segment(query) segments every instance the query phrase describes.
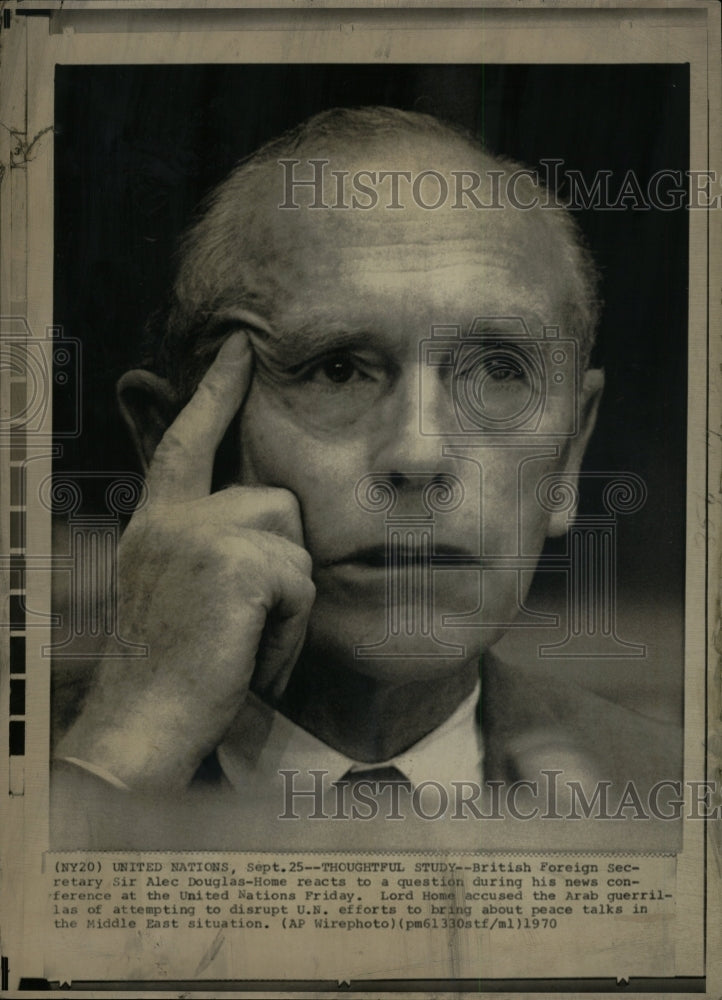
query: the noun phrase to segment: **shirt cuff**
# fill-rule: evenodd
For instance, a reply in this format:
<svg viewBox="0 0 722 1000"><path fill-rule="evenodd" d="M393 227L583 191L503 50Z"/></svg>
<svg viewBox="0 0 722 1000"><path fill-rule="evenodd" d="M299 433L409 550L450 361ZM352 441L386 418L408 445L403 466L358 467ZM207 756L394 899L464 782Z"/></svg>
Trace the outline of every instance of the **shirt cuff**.
<svg viewBox="0 0 722 1000"><path fill-rule="evenodd" d="M131 792L130 787L106 769L102 767L80 759L70 756L58 756L55 760L73 765L97 777L109 785L119 790L126 792Z"/></svg>

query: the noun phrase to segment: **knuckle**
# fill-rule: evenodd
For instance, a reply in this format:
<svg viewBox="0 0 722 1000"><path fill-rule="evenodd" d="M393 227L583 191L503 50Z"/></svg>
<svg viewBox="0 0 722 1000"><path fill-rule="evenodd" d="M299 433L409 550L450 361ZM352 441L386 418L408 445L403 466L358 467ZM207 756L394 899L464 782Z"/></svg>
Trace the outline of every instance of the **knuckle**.
<svg viewBox="0 0 722 1000"><path fill-rule="evenodd" d="M296 496L288 489L277 487L262 487L264 494L265 503L268 510L290 520L300 518L300 507Z"/></svg>
<svg viewBox="0 0 722 1000"><path fill-rule="evenodd" d="M302 571L310 583L313 566L313 561L309 552L302 547L296 546L297 552L297 557Z"/></svg>
<svg viewBox="0 0 722 1000"><path fill-rule="evenodd" d="M225 509L229 516L242 523L244 520L249 527L284 534L291 538L298 538L301 533L301 517L300 506L296 497L290 490L259 485L228 485L212 495L211 502L221 510Z"/></svg>
<svg viewBox="0 0 722 1000"><path fill-rule="evenodd" d="M155 523L156 520L149 510L135 513L123 531L118 546L118 551L121 552L133 549L137 547L142 548L150 544L154 549L161 535L160 526Z"/></svg>
<svg viewBox="0 0 722 1000"><path fill-rule="evenodd" d="M207 551L213 563L227 570L237 571L242 569L256 556L256 548L251 537L240 539L214 533L208 535L203 541L200 551Z"/></svg>
<svg viewBox="0 0 722 1000"><path fill-rule="evenodd" d="M316 596L316 588L312 580L308 577L304 576L301 581L300 587L302 600L310 607L314 603Z"/></svg>
<svg viewBox="0 0 722 1000"><path fill-rule="evenodd" d="M294 541L290 540L282 535L278 535L267 531L264 535L282 564L287 566L310 581L313 567L313 560L308 550Z"/></svg>

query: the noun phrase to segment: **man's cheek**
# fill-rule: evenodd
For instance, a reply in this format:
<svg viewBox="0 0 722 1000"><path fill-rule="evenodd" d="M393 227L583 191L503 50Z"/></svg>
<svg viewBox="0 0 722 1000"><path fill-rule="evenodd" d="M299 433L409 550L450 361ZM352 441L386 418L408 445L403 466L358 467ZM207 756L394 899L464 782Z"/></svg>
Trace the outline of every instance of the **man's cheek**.
<svg viewBox="0 0 722 1000"><path fill-rule="evenodd" d="M255 380L240 416L240 466L242 483L250 485L284 486L279 480L289 468L289 452L293 455L293 449L289 447L289 427L285 426L281 414L277 413L260 388Z"/></svg>
<svg viewBox="0 0 722 1000"><path fill-rule="evenodd" d="M350 458L349 450L336 444L332 446L326 441L320 441L290 420L267 407L258 407L250 399L241 421L241 483L248 485L260 485L280 487L292 490L311 518L320 511L326 514L342 501L344 492L352 498L355 479L349 466Z"/></svg>

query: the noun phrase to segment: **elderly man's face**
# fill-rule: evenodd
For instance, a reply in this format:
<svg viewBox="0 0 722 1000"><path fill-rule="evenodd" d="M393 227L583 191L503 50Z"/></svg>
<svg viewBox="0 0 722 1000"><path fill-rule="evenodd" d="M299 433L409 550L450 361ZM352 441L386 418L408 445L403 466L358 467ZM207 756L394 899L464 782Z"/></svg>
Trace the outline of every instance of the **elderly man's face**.
<svg viewBox="0 0 722 1000"><path fill-rule="evenodd" d="M546 369L539 427L528 434L461 433L453 396L458 380L450 368L430 363L421 346L436 325L455 326L466 332L477 317L501 317L484 328L503 342L513 317L523 317L537 345L544 325L563 324L564 277L563 247L539 212L404 208L400 210L278 210L280 183L269 197L266 230L253 238L258 311L271 333L251 335L256 357L254 380L241 415L242 481L288 488L300 501L306 546L313 557L317 597L307 634L311 650L324 657L330 653L375 676L426 676L459 664L455 657L417 658L420 618L410 619L411 607L425 601L438 640L458 646L470 658L497 640L514 617L531 577L513 557L537 557L550 530L549 517L535 497L536 484L545 473L578 468L586 432L570 437L576 408L589 423L596 383L589 378L579 401L568 376L561 385L552 378L547 350L539 354ZM453 510L433 515L434 555L478 557L480 567L433 569L432 599L400 578L425 565L412 519L429 515L423 501L423 487L445 473L462 483L463 501ZM386 565L387 513L366 510L356 491L360 480L370 473L391 476L398 497L392 517L409 520L399 539L407 570ZM489 414L514 413L534 391L522 365L506 364L496 369L493 350L481 363L486 366L482 402ZM401 631L385 647L383 657L355 657L354 647L380 642L398 618ZM449 616L465 616L467 625L448 624Z"/></svg>

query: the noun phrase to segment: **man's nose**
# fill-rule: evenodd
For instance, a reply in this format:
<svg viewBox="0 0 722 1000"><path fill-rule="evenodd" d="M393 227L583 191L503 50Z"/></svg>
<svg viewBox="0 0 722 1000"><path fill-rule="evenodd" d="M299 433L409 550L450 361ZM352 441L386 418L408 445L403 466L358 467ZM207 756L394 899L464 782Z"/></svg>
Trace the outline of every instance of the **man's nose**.
<svg viewBox="0 0 722 1000"><path fill-rule="evenodd" d="M435 370L420 365L400 378L389 406L379 413L381 424L374 464L377 468L402 479L407 472L417 478L425 473L431 478L443 471L450 471L450 461L442 457L442 447L449 432L449 424L453 417L453 407L449 387L442 382Z"/></svg>

